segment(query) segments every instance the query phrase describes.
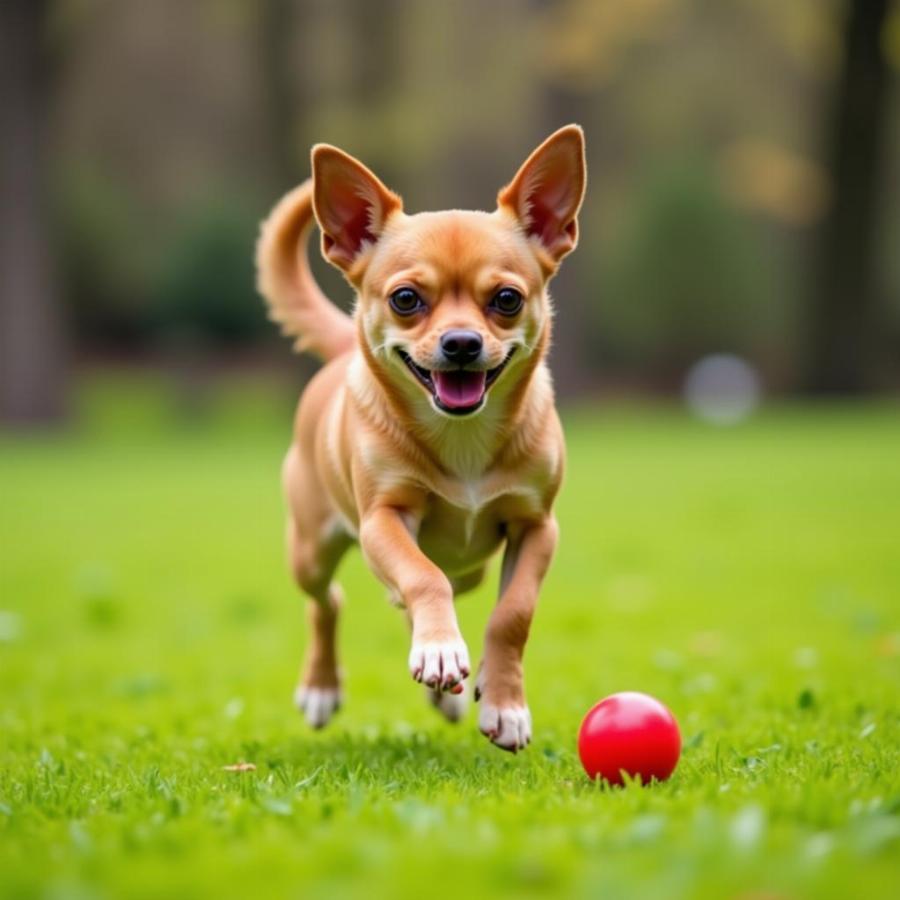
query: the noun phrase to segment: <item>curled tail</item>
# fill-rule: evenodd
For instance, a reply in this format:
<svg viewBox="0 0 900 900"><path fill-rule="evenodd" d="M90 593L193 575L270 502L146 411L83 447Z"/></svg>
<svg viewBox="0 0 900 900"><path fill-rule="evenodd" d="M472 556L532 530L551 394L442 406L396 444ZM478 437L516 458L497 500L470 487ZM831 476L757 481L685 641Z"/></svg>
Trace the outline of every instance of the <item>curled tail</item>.
<svg viewBox="0 0 900 900"><path fill-rule="evenodd" d="M267 301L270 318L281 326L282 333L295 338L294 350L309 351L326 361L340 355L351 348L356 337L352 320L325 296L315 281L308 262L307 247L309 235L315 223L312 206L313 187L312 180L308 180L282 198L262 225L256 250L257 288Z"/></svg>

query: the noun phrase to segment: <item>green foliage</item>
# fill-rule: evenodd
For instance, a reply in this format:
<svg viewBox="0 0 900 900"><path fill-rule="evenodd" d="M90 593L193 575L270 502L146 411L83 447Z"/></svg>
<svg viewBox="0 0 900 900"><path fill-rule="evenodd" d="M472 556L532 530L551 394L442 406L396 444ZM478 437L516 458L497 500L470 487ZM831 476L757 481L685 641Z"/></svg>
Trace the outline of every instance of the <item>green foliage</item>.
<svg viewBox="0 0 900 900"><path fill-rule="evenodd" d="M148 282L155 263L153 242L141 223L136 210L136 199L122 184L89 166L71 165L59 174L56 199L63 288L71 319L77 333L94 341L143 339L151 325L149 287Z"/></svg>
<svg viewBox="0 0 900 900"><path fill-rule="evenodd" d="M59 206L65 286L76 330L95 341L114 340L145 342L153 335L169 342L220 344L249 343L272 333L254 286L253 250L259 214L237 196L222 193L211 200L189 202L161 240L153 223L142 219L138 199L113 180L96 172L73 167L61 182Z"/></svg>
<svg viewBox="0 0 900 900"><path fill-rule="evenodd" d="M536 731L534 744L517 758L501 754L477 734L472 715L458 728L440 722L406 674L407 629L355 552L340 571L348 599L341 635L348 702L328 731L311 733L290 706L302 642L302 607L284 567L278 468L287 437L287 414L268 386L221 397L202 429L179 430L167 395L151 383L120 380L99 384L84 398L82 430L65 439L5 439L0 447L0 895L11 897L585 897L890 897L900 875L900 725L898 721L900 433L896 408L781 408L731 430L710 429L670 409L593 411L567 417L570 468L559 506L562 543L543 594L528 654L528 686ZM665 785L607 791L586 782L573 749L579 720L592 701L620 689L644 689L667 702L679 718L686 745L678 771ZM476 659L494 584L460 602L461 625ZM223 771L238 760L252 761L255 772Z"/></svg>
<svg viewBox="0 0 900 900"><path fill-rule="evenodd" d="M771 318L764 257L759 253L750 225L730 207L717 186L712 167L698 160L669 162L648 175L635 200L633 211L614 235L601 293L604 298L598 332L614 357L626 360L649 359L665 364L682 363L712 351L751 351Z"/></svg>
<svg viewBox="0 0 900 900"><path fill-rule="evenodd" d="M257 229L257 221L252 212L232 198L223 198L194 207L175 228L159 274L155 293L159 329L167 337L176 336L225 343L248 342L270 332L261 298L256 295L254 284L253 250Z"/></svg>

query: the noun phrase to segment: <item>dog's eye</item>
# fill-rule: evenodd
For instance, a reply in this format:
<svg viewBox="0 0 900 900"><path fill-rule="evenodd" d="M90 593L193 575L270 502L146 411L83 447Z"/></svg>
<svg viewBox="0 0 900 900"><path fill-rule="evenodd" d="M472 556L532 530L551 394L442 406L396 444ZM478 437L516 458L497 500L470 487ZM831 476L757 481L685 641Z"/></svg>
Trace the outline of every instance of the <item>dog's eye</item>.
<svg viewBox="0 0 900 900"><path fill-rule="evenodd" d="M424 304L417 292L411 288L403 287L393 292L390 296L389 300L391 308L399 315L404 316L408 316L420 311L424 308Z"/></svg>
<svg viewBox="0 0 900 900"><path fill-rule="evenodd" d="M517 314L521 310L523 303L523 297L517 290L510 288L503 288L494 295L489 307L506 316L512 316Z"/></svg>

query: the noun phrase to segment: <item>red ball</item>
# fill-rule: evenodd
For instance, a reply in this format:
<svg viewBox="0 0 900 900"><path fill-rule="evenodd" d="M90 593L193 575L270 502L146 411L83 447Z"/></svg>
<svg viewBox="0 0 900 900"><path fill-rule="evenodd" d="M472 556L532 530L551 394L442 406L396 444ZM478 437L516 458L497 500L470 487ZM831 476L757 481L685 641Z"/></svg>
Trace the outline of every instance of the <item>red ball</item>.
<svg viewBox="0 0 900 900"><path fill-rule="evenodd" d="M633 777L640 775L643 785L654 778L660 781L667 779L675 769L680 755L681 738L676 719L663 703L648 695L637 692L621 692L601 700L588 712L580 727L578 739L579 757L590 779L601 777L611 784L618 785L623 783L622 771Z"/></svg>

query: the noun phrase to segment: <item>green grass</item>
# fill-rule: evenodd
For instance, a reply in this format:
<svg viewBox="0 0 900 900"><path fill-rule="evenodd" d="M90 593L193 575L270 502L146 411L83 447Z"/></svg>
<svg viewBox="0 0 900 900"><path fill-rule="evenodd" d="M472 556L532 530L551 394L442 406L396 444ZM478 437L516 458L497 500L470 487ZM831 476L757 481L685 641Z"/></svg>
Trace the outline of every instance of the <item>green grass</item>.
<svg viewBox="0 0 900 900"><path fill-rule="evenodd" d="M667 409L600 409L566 417L571 469L558 507L563 539L539 609L526 661L536 740L517 758L496 751L477 733L472 715L458 728L440 722L406 674L406 627L355 552L340 571L349 601L341 639L349 702L325 732L310 733L289 702L304 641L301 608L283 565L278 467L290 424L288 405L255 389L241 390L193 426L178 425L162 390L150 383L97 383L84 399L80 427L64 438L6 438L0 444L0 892L9 897L529 897L849 897L894 895L900 878L900 419L897 406L774 409L738 428L717 431ZM623 689L640 689L664 699L681 722L686 749L671 781L608 791L586 781L574 752L581 715L599 697ZM459 606L463 628L476 659L494 580ZM222 771L240 759L256 763L256 772Z"/></svg>

